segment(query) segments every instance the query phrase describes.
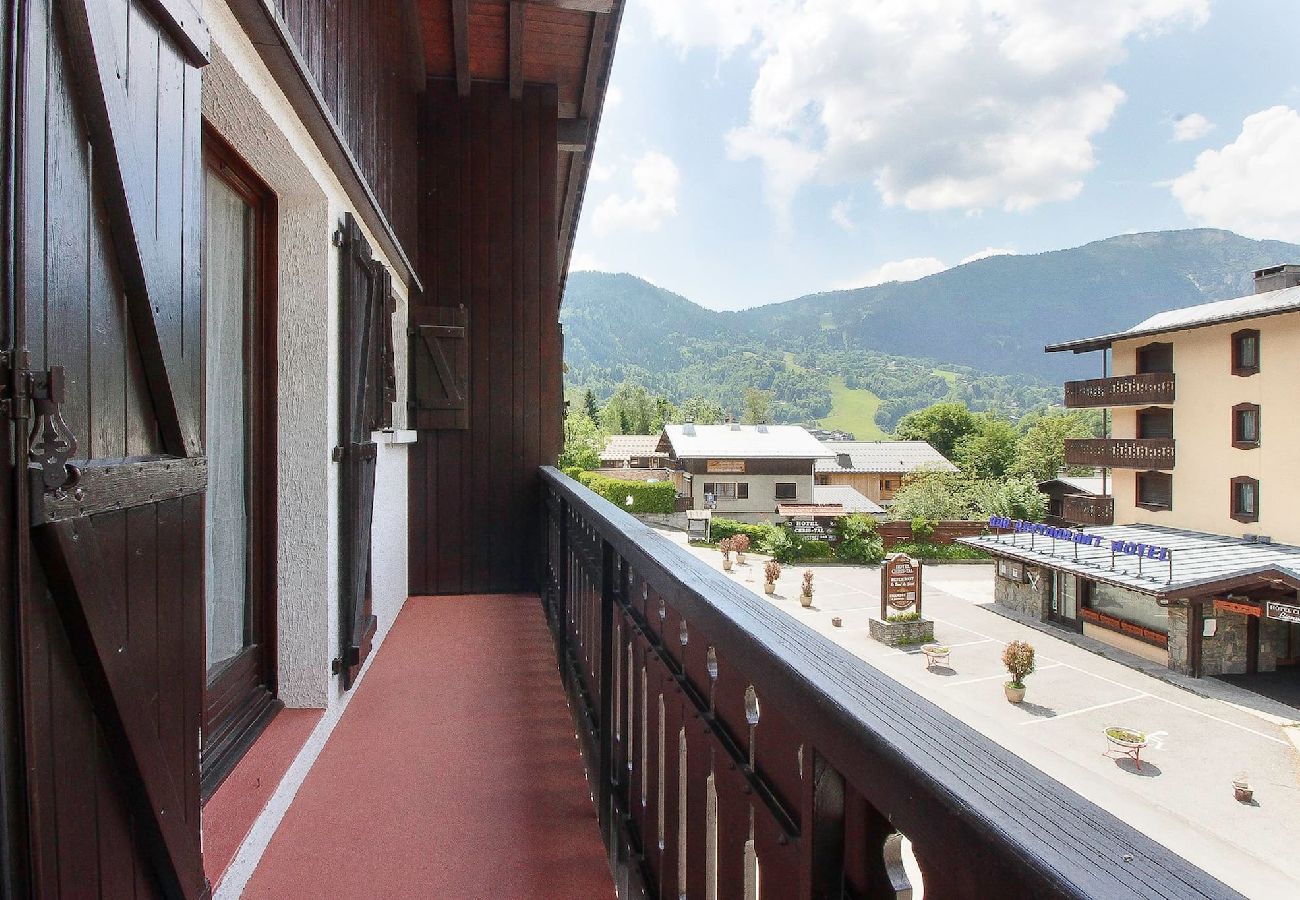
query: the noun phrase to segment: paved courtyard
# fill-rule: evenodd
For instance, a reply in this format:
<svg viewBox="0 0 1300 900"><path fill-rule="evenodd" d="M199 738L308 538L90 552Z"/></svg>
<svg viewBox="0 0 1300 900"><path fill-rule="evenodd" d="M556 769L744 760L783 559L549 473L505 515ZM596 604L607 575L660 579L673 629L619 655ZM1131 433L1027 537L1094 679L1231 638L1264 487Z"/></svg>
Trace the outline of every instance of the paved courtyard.
<svg viewBox="0 0 1300 900"><path fill-rule="evenodd" d="M1300 897L1300 854L1295 853L1295 837L1300 826L1300 756L1282 726L1300 719L1300 713L1273 703L1254 703L1251 695L1223 685L1219 698L1203 697L990 610L993 590L992 566L927 566L924 575L924 611L935 623L936 641L953 648L948 666L928 670L920 650L894 650L869 638L866 621L879 611L879 569L872 567L820 565L787 567L771 600L776 607L837 641L872 666L919 693L1047 773L1252 898ZM1027 680L1026 702L1018 706L1006 702L1002 686L1008 677L999 660L1004 644L1013 639L1027 640L1036 647L1037 669ZM1117 725L1143 730L1152 736L1139 770L1132 760L1105 756L1104 728ZM752 556L749 565L734 568L732 577L762 595L762 560ZM803 568L815 571L815 606L803 610L797 599ZM1248 774L1256 795L1250 805L1235 801L1230 781L1241 771ZM719 569L720 553L707 548L688 548ZM685 545L682 533L663 531L673 541ZM834 616L842 618L842 628L830 625Z"/></svg>

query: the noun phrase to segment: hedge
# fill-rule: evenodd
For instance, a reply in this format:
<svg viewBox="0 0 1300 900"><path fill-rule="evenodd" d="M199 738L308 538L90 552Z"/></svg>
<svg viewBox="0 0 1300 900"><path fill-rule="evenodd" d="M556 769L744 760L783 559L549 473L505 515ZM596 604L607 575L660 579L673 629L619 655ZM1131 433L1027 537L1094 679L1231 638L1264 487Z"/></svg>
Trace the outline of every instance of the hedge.
<svg viewBox="0 0 1300 900"><path fill-rule="evenodd" d="M710 531L711 540L716 542L739 534L743 534L750 538L751 545L756 552L768 552L771 545L774 533L778 530L776 526L768 524L751 524L725 518L715 518L711 520Z"/></svg>
<svg viewBox="0 0 1300 900"><path fill-rule="evenodd" d="M938 561L957 560L981 560L991 558L987 553L961 544L937 544L922 542L906 542L896 544L890 547L890 553L903 553L917 559Z"/></svg>
<svg viewBox="0 0 1300 900"><path fill-rule="evenodd" d="M579 482L626 511L635 514L671 514L675 512L676 488L671 481L649 482L621 480L591 472L580 472L577 477ZM634 502L629 506L626 500L630 495Z"/></svg>

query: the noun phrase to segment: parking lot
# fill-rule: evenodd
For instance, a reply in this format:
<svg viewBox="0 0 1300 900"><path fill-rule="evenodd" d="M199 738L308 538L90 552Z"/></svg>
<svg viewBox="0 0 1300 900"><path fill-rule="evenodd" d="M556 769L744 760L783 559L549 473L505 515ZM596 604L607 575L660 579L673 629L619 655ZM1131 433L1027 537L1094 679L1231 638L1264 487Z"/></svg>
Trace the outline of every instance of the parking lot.
<svg viewBox="0 0 1300 900"><path fill-rule="evenodd" d="M1300 856L1294 853L1294 832L1300 820L1300 757L1282 726L1300 718L1272 704L1235 703L1199 696L991 611L993 571L991 566L927 566L924 577L924 614L935 622L935 641L952 648L948 665L928 669L920 649L894 650L869 638L866 621L879 613L879 570L871 567L815 565L814 607L804 610L797 601L803 566L787 566L770 600L777 608L837 641L867 663L919 693L1068 786L1253 898L1300 896ZM1028 677L1026 702L1015 706L1005 699L1002 685L1008 678L999 658L1006 641L1027 640L1036 647L1036 671ZM1132 759L1107 756L1104 728L1116 725L1148 732L1151 742L1142 752L1140 769ZM735 567L731 577L762 595L762 560L752 556L748 565ZM1249 805L1233 797L1232 779L1245 771L1256 794ZM689 548L702 559L720 569L720 553L707 548ZM686 543L680 533L664 532L678 543ZM842 628L831 625L833 616L842 619Z"/></svg>

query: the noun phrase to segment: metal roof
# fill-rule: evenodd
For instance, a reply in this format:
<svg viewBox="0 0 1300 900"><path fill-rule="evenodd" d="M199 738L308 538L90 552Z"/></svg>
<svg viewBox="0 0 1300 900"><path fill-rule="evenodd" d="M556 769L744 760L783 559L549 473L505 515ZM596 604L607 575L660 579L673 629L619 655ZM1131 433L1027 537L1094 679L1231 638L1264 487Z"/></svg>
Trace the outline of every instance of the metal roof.
<svg viewBox="0 0 1300 900"><path fill-rule="evenodd" d="M958 539L960 543L994 554L1064 571L1158 597L1186 597L1208 593L1224 583L1255 576L1261 582L1276 581L1300 587L1300 547L1252 542L1242 539L1157 526L1125 525L1080 529L1076 532L1102 537L1102 546L1094 547L1038 535L1005 533ZM1170 549L1172 558L1167 562L1112 552L1110 541L1131 542Z"/></svg>
<svg viewBox="0 0 1300 900"><path fill-rule="evenodd" d="M1300 311L1300 286L1296 286L1161 312L1124 331L1084 339L1046 345L1045 352L1058 352L1068 350L1080 353L1109 347L1116 341L1214 325L1289 312Z"/></svg>
<svg viewBox="0 0 1300 900"><path fill-rule="evenodd" d="M660 438L658 434L649 435L610 435L601 454L601 460L612 459L627 459L634 456L651 456L658 455L657 448Z"/></svg>
<svg viewBox="0 0 1300 900"><path fill-rule="evenodd" d="M827 504L840 504L847 513L884 514L884 508L862 494L850 485L813 485L813 502L818 505Z"/></svg>
<svg viewBox="0 0 1300 900"><path fill-rule="evenodd" d="M789 504L778 504L777 510L778 514L787 517L837 517L846 515L846 511L841 504L791 503Z"/></svg>
<svg viewBox="0 0 1300 900"><path fill-rule="evenodd" d="M958 468L925 441L826 441L822 443L831 455L829 459L817 461L815 471L821 473L900 473L928 469L946 472L957 472Z"/></svg>
<svg viewBox="0 0 1300 900"><path fill-rule="evenodd" d="M801 426L789 425L722 425L668 424L658 445L661 452L670 450L677 459L700 458L772 458L811 459L829 456L830 452Z"/></svg>

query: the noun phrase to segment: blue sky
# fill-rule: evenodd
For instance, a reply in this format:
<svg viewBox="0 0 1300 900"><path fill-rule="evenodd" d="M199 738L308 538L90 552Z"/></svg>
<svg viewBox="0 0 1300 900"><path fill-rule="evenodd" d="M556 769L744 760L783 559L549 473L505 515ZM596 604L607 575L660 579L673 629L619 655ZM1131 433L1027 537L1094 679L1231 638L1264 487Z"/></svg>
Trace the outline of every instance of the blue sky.
<svg viewBox="0 0 1300 900"><path fill-rule="evenodd" d="M989 251L1030 253L1073 246L1124 232L1207 226L1224 227L1255 238L1300 239L1300 68L1286 36L1300 32L1300 4L1294 0L628 0L572 268L630 272L715 309L743 308L824 290L921 276Z"/></svg>

